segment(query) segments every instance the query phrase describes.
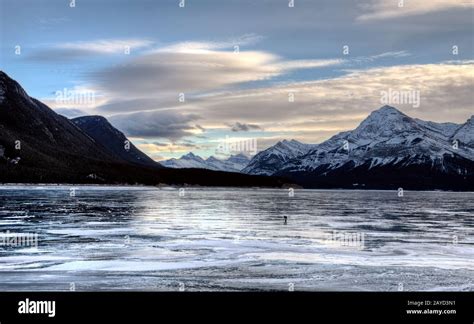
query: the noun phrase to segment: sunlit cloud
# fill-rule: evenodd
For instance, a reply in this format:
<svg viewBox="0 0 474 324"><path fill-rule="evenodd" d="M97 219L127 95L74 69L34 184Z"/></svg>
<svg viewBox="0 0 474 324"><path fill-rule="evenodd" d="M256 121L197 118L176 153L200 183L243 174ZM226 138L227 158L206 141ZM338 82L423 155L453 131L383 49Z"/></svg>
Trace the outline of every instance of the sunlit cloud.
<svg viewBox="0 0 474 324"><path fill-rule="evenodd" d="M395 105L409 115L429 120L463 122L472 114L472 97L471 90L474 83L474 64L453 64L445 63L439 64L411 65L374 68L366 70L349 70L347 75L331 79L295 83L268 88L237 91L209 97L199 103L199 108L183 106L181 111L199 113L202 118L200 122L205 127L224 121L238 120L242 123L257 124L263 127L266 132L298 133L298 138L307 142L315 142L320 141L338 132L354 128L372 111L382 106L381 92L390 89L419 91L421 98L420 108L415 108L406 104ZM288 93L294 93L294 102L289 102Z"/></svg>
<svg viewBox="0 0 474 324"><path fill-rule="evenodd" d="M385 19L402 17L415 15L419 15L448 9L467 8L472 8L473 3L468 0L432 0L428 1L424 0L372 0L369 4L365 4L361 6L366 12L357 18L360 21L365 21Z"/></svg>
<svg viewBox="0 0 474 324"><path fill-rule="evenodd" d="M218 46L214 44L194 43L186 43L178 44L133 58L127 63L113 66L89 74L90 80L110 100L98 109L103 113L128 112L135 110L150 110L175 106L178 101L182 102L204 96L209 92L235 88L245 83L268 80L292 71L300 69L313 69L341 65L345 61L341 59L309 60L285 60L269 52L257 51L244 51L238 52L213 50Z"/></svg>
<svg viewBox="0 0 474 324"><path fill-rule="evenodd" d="M276 63L272 66L282 71L286 71L298 69L306 69L326 67L340 65L347 61L346 60L340 59L328 59L324 60L293 60Z"/></svg>

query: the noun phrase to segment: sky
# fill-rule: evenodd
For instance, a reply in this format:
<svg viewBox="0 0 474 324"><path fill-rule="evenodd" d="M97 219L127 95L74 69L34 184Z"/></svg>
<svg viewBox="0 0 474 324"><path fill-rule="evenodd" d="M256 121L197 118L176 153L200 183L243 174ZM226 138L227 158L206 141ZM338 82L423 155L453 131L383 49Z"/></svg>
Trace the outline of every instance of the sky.
<svg viewBox="0 0 474 324"><path fill-rule="evenodd" d="M255 143L259 151L284 139L294 139L306 143L319 143L342 131L353 129L372 111L388 103L410 116L426 120L463 123L474 113L474 6L472 0L220 0L0 0L0 68L21 84L30 95L42 101L56 111L70 118L85 115L102 115L123 132L141 149L157 161L179 156L191 152L206 157L213 155L224 158L249 143Z"/></svg>

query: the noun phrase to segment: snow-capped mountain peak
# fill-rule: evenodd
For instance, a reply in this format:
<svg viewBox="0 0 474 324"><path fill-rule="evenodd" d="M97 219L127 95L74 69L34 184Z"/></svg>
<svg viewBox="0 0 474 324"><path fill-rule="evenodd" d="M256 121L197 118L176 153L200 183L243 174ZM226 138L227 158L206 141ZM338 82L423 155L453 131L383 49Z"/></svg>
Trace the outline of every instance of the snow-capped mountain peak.
<svg viewBox="0 0 474 324"><path fill-rule="evenodd" d="M304 144L294 139L288 140L284 139L286 140L280 141L275 145L275 146L283 150L288 150L296 152L299 151L304 151L306 148L307 144Z"/></svg>
<svg viewBox="0 0 474 324"><path fill-rule="evenodd" d="M246 155L242 153L238 153L240 154L232 155L226 160L232 163L240 164L246 166L250 160L250 158Z"/></svg>
<svg viewBox="0 0 474 324"><path fill-rule="evenodd" d="M213 156L211 156L205 160L191 152L190 152L178 159L175 158L163 161L159 161L163 166L171 168L196 168L213 170L218 171L235 172L239 172L247 165L250 160L247 156L243 154L233 155L226 159L219 159Z"/></svg>
<svg viewBox="0 0 474 324"><path fill-rule="evenodd" d="M410 165L416 165L427 164L426 168L436 168L445 173L450 169L454 170L453 161L472 161L463 163L474 163L474 117L462 125L451 123L438 123L419 120L410 117L391 106L386 106L374 111L354 130L340 133L317 145L312 145L289 141L282 141L255 156L243 171L251 174L286 175L293 173L311 172L313 174L326 175L337 170L346 172L363 166L369 170L375 168L388 165L404 168ZM459 141L459 148L454 144L455 140ZM468 170L464 167L459 167L460 170Z"/></svg>
<svg viewBox="0 0 474 324"><path fill-rule="evenodd" d="M354 139L372 139L375 137L380 137L387 138L392 136L397 133L417 131L418 125L415 120L409 117L393 107L389 106L383 106L383 107L371 113L355 130L351 132L351 137Z"/></svg>
<svg viewBox="0 0 474 324"><path fill-rule="evenodd" d="M182 156L181 158L186 160L201 161L205 161L202 158L196 155L191 152L187 153L187 154Z"/></svg>
<svg viewBox="0 0 474 324"><path fill-rule="evenodd" d="M306 154L315 147L315 145L302 143L293 139L289 141L285 140L281 141L269 148L255 155L247 166L242 170L244 173L266 175L270 175L276 172L288 161L304 155Z"/></svg>

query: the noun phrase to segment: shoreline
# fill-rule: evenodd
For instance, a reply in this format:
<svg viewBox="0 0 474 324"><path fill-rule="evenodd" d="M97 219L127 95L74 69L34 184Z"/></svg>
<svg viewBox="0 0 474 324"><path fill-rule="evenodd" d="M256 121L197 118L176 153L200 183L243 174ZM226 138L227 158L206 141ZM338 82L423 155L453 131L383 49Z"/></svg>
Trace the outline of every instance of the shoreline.
<svg viewBox="0 0 474 324"><path fill-rule="evenodd" d="M189 185L177 186L179 185L147 185L137 184L133 185L129 184L84 184L62 183L0 183L0 190L14 189L13 187L24 187L28 188L41 187L45 187L45 189L54 189L62 187L89 187L112 188L120 188L124 189L129 188L133 190L140 189L178 189L182 188L193 189L199 189L199 188L208 190L211 189L229 189L241 191L250 190L275 190L288 191L290 187L286 188L268 187L244 187L222 186L211 186ZM358 189L344 188L313 188L291 187L295 190L310 191L325 191L323 192L332 191L368 192L397 192L397 189L364 189L356 188ZM451 193L474 193L474 191L450 190L433 189L431 190L418 190L404 189L404 192L428 192Z"/></svg>

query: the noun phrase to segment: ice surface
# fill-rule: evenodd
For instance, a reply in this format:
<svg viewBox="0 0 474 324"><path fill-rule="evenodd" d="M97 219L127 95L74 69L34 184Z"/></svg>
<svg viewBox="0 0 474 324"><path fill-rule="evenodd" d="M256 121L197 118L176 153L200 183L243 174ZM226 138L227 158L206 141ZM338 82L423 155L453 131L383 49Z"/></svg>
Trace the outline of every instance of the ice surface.
<svg viewBox="0 0 474 324"><path fill-rule="evenodd" d="M401 199L395 191L295 190L295 197L288 197L288 190L266 189L186 189L183 197L176 188L77 186L75 198L70 196L70 186L0 186L0 236L6 233L38 233L38 248L0 245L0 290L69 290L69 282L75 282L78 290L176 290L183 282L188 290L286 290L291 282L297 290L368 290L383 291L396 290L400 282L408 290L474 290L474 193L430 192L405 192ZM283 216L288 216L288 224L284 225ZM355 237L363 240L350 241Z"/></svg>

